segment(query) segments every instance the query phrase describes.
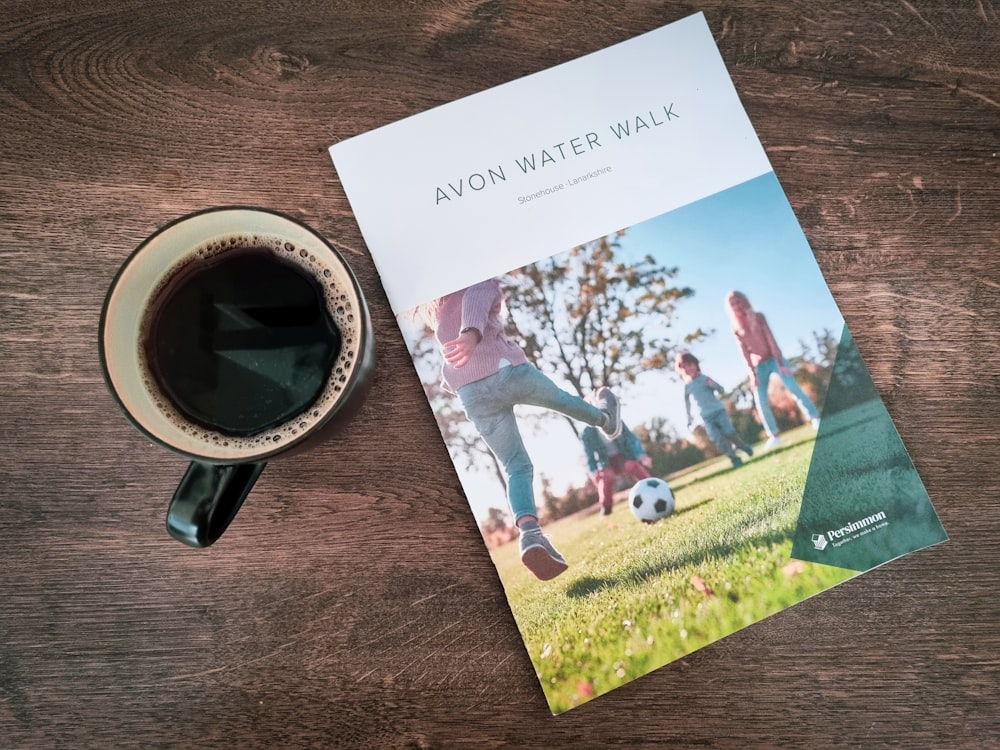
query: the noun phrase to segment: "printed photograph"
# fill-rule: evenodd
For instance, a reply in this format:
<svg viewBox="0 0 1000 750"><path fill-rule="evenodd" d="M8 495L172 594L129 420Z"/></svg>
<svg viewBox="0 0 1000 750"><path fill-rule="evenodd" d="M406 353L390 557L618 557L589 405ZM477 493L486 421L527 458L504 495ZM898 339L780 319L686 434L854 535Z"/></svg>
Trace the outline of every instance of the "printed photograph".
<svg viewBox="0 0 1000 750"><path fill-rule="evenodd" d="M940 532L937 520L773 172L635 226L627 227L421 305L401 316L399 321L434 415L505 590L552 712L561 713L919 545ZM924 513L919 530L899 519ZM871 497L894 497L882 507L870 507Z"/></svg>

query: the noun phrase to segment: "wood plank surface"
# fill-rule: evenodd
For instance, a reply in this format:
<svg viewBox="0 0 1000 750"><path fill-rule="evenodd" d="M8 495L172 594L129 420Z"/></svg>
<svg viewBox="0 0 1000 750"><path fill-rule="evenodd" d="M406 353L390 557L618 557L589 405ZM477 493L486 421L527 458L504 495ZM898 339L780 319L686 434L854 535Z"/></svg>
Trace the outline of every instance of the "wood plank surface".
<svg viewBox="0 0 1000 750"><path fill-rule="evenodd" d="M823 3L752 0L701 3L492 1L235 3L224 0L4 0L0 5L0 541L0 747L400 747L984 747L1000 745L1000 605L998 601L1000 437L1000 9L992 0ZM550 716L499 583L440 438L326 148L333 142L613 44L687 15L703 9L740 94L951 540L870 572L554 719ZM370 300L379 339L379 368L368 404L336 444L269 466L234 525L214 548L195 552L170 539L163 528L165 506L185 463L142 439L122 417L103 384L97 356L97 324L105 290L124 257L152 230L186 211L224 203L257 204L301 217L344 250Z"/></svg>

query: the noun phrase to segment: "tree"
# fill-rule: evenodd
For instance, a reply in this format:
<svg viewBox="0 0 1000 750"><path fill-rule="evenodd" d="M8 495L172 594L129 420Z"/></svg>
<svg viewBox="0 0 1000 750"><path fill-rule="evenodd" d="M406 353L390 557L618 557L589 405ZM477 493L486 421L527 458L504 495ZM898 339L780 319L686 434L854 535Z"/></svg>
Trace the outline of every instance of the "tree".
<svg viewBox="0 0 1000 750"><path fill-rule="evenodd" d="M624 230L519 269L511 274L511 326L508 333L520 342L534 365L583 396L602 384L614 387L634 382L643 371L667 368L678 350L709 335L700 329L681 336L672 330L674 317L679 304L694 294L694 290L672 284L679 270L661 265L648 255L633 263L623 260L620 243Z"/></svg>

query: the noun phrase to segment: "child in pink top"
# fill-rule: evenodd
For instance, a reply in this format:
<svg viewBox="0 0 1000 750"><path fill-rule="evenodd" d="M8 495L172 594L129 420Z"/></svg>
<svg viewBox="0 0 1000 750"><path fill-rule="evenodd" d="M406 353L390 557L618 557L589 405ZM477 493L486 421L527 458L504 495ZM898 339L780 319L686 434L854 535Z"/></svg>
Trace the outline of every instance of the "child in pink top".
<svg viewBox="0 0 1000 750"><path fill-rule="evenodd" d="M726 299L726 304L732 323L733 331L747 365L759 415L768 436L767 447L772 447L780 441L778 427L769 401L768 384L772 375L777 375L796 401L805 417L816 428L819 423L819 414L814 404L795 379L789 366L783 356L764 315L753 308L746 295L738 291L730 291Z"/></svg>
<svg viewBox="0 0 1000 750"><path fill-rule="evenodd" d="M621 432L620 408L617 400L608 388L599 388L588 401L562 390L528 361L522 349L506 337L502 314L504 298L499 280L494 278L450 294L419 307L416 312L433 331L443 353L442 378L447 391L457 394L467 415L504 469L510 508L520 532L521 561L538 579L547 580L565 571L568 565L539 527L533 488L533 464L524 447L513 409L518 404L539 406L556 411L586 424L598 427L613 439Z"/></svg>

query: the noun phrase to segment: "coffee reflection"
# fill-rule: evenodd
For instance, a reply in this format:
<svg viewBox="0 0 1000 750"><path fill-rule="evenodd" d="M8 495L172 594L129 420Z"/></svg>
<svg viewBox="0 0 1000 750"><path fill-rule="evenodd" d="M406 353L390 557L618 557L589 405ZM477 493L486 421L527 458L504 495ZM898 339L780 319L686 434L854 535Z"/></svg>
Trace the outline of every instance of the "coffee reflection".
<svg viewBox="0 0 1000 750"><path fill-rule="evenodd" d="M269 247L239 245L189 263L174 275L150 306L149 322L144 326L144 345L152 376L175 408L197 425L232 436L250 436L272 429L306 411L320 396L343 344L341 333L327 309L323 287L307 270Z"/></svg>
<svg viewBox="0 0 1000 750"><path fill-rule="evenodd" d="M200 245L177 259L150 293L139 324L138 359L144 387L159 414L188 439L248 455L279 446L310 430L337 402L357 362L363 322L343 275L320 253L277 236L233 234ZM186 449L186 439L177 446Z"/></svg>

